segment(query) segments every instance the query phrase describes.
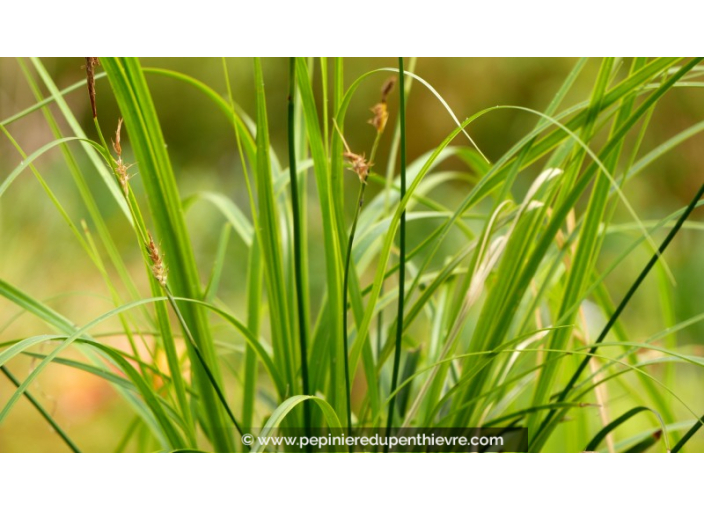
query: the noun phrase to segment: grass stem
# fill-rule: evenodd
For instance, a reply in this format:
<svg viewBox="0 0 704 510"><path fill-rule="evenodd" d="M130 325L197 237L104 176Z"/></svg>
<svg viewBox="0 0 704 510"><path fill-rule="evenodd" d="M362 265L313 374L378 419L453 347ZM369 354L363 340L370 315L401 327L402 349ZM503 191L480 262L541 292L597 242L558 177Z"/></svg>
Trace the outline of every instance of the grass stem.
<svg viewBox="0 0 704 510"><path fill-rule="evenodd" d="M292 210L294 257L294 269L296 293L296 305L298 317L299 340L301 364L302 390L304 395L310 395L307 352L306 323L306 317L304 303L304 284L303 280L301 234L300 214L295 140L295 119L296 67L295 58L290 57L290 65L288 107L288 141L289 163ZM303 402L304 426L307 435L310 435L311 418L310 413L310 402Z"/></svg>
<svg viewBox="0 0 704 510"><path fill-rule="evenodd" d="M351 152L341 132L339 133L346 147L345 157L350 161L353 170L358 173L360 180L360 186L355 208L355 212L347 244L343 282L343 298L342 309L343 327L344 371L346 390L346 405L348 429L348 433L352 435L351 404L351 380L349 368L347 326L348 328L348 293L350 269L352 254L352 250L359 218L364 201L364 196L367 185L370 170L373 165L380 140L385 128L387 118L386 99L392 85L387 82L382 90L382 101L372 109L376 116L369 122L375 126L377 131L373 144L369 160L365 161L364 156L359 156Z"/></svg>
<svg viewBox="0 0 704 510"><path fill-rule="evenodd" d="M82 453L78 447L68 436L65 432L56 422L37 400L27 391L25 391L24 395L50 425L66 444L74 453ZM4 366L0 366L0 370L16 387L20 388L20 381Z"/></svg>
<svg viewBox="0 0 704 510"><path fill-rule="evenodd" d="M406 233L406 211L404 210L401 216L399 229L400 233L399 276L399 285L397 319L394 360L391 387L392 398L389 403L386 434L389 437L393 422L401 354L403 329L405 286ZM405 93L403 57L399 57L399 70L400 108L399 112L400 118L400 204L406 195L406 133L405 110ZM384 450L388 453L388 440Z"/></svg>

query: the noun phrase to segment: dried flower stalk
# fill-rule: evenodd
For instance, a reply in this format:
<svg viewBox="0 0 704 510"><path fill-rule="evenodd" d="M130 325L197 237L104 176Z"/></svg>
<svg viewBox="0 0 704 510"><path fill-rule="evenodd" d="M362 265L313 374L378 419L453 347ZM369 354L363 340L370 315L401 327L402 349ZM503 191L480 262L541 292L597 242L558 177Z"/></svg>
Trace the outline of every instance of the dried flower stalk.
<svg viewBox="0 0 704 510"><path fill-rule="evenodd" d="M388 119L388 112L386 102L388 95L391 91L395 82L393 78L386 81L382 88L381 102L373 107L374 118L369 121L376 129L376 136L373 144L369 161L367 161L364 154L360 155L352 152L336 122L334 124L345 146L345 151L343 155L351 169L358 175L361 183L354 217L350 230L345 261L343 280L343 299L344 305L342 310L343 330L342 348L344 353L349 352L348 348L347 327L348 315L347 310L350 263L357 224L364 201L364 195L367 183L367 179L370 169L373 165L377 149ZM352 419L351 404L351 382L348 356L344 356L344 364L346 388L347 420L348 426L351 434Z"/></svg>

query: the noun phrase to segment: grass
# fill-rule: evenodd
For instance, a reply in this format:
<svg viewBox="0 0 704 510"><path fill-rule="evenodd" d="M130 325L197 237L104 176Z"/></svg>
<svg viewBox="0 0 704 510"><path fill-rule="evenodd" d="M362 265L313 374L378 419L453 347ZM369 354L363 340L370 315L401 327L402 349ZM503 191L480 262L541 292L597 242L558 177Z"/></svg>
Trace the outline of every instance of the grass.
<svg viewBox="0 0 704 510"><path fill-rule="evenodd" d="M683 319L674 312L678 291L665 254L681 230L703 228L691 215L703 204L704 185L681 208L643 222L629 198L643 171L704 129L701 121L645 152L645 135L663 98L701 85L702 59L663 58L601 61L588 98L564 107L576 85L587 80L585 59L578 60L543 112L509 104L487 108L462 121L427 80L415 74L415 60L358 76L346 87L343 59L289 59L287 88L264 80L271 62L252 61L255 118L248 118L234 96L228 62L223 59L221 84L217 88L172 70L147 68L134 58L101 58L102 73L88 61L89 94L80 83L59 89L39 58L18 61L35 104L1 121L0 128L23 161L0 178L0 201L29 169L93 266L82 269L100 274L111 309L81 326L11 282L12 274L0 274L0 296L44 325L32 335L0 341L0 368L14 390L0 405L0 425L24 397L71 451L80 451L82 440L54 418L30 387L50 365L88 373L109 383L129 406L130 421L114 448L147 451L250 451L240 440L244 433L273 434L282 426L304 429L411 426L450 427L518 425L528 427L528 451L683 451L704 421L674 372L679 363L700 371L704 363L679 335L704 319L704 313ZM150 90L152 76L197 91L233 127L227 136L240 158L247 204L214 190L182 196ZM421 89L429 90L437 115L451 119L456 126L424 156L407 162L407 129L418 129L419 118L406 118L407 106ZM494 161L488 160L468 133L481 118L509 111L533 119L534 126ZM198 203L209 203L222 215L211 267L200 267L185 215ZM648 296L660 311L663 329L638 342L624 315L655 272L659 296ZM42 174L40 155L60 151L88 217L81 223ZM13 123L41 111L55 139L28 155L12 135ZM275 93L288 94L286 121L288 167L283 166L270 137L269 102ZM116 238L95 187L106 187L111 204L130 227L132 248L141 255L143 273L130 270L124 240ZM345 121L362 84L382 88L370 126ZM83 94L95 116L93 126L83 128L64 97ZM634 280L617 287L608 283L636 255L647 259ZM100 98L112 94L125 124L118 127L102 116ZM626 230L632 241L604 263L605 242ZM350 134L374 137L369 157L346 144ZM130 349L122 350L103 338L109 324L117 324ZM7 365L24 357L37 365L22 381ZM226 266L246 266L246 281L234 283L222 277ZM448 184L463 191L460 203L442 199ZM235 290L246 306L236 307L221 297ZM232 258L235 238L244 247L245 257ZM463 166L460 171L444 170L447 161ZM387 78L397 78L399 86L391 93ZM589 331L605 323L593 340Z"/></svg>
<svg viewBox="0 0 704 510"><path fill-rule="evenodd" d="M402 348L403 330L402 326L404 318L406 255L406 210L404 209L401 214L399 229L399 258L398 281L398 305L396 323L396 335L394 349L394 357L390 392L391 396L388 408L387 417L386 436L390 436L396 410L397 389ZM406 194L407 182L406 153L405 82L403 57L399 57L400 102L399 115L400 133L400 184L399 197L402 201ZM389 447L387 443L384 449L387 453Z"/></svg>

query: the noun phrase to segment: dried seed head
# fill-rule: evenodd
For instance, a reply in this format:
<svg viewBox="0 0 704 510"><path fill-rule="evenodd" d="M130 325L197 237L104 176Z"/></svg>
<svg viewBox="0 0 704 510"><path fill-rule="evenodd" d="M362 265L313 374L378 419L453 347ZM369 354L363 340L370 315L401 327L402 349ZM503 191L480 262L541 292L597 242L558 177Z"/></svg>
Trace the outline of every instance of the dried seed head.
<svg viewBox="0 0 704 510"><path fill-rule="evenodd" d="M346 158L350 168L353 171L357 174L361 182L366 182L367 177L369 173L372 163L366 161L364 154L360 155L362 156L353 153L348 150L342 155Z"/></svg>
<svg viewBox="0 0 704 510"><path fill-rule="evenodd" d="M123 120L121 117L118 122L116 133L115 141L113 141L113 147L118 157L115 161L116 165L115 173L116 173L118 180L126 197L128 194L128 182L132 176L126 172L134 165L125 165L121 158L122 148L121 150L120 136Z"/></svg>
<svg viewBox="0 0 704 510"><path fill-rule="evenodd" d="M382 92L381 101L382 103L386 103L387 99L388 96L393 89L396 81L396 77L390 77L384 84L382 88Z"/></svg>
<svg viewBox="0 0 704 510"><path fill-rule="evenodd" d="M133 165L125 165L120 158L117 162L117 166L115 171L117 175L119 182L124 194L127 196L129 193L128 181L131 179L132 175L127 172Z"/></svg>
<svg viewBox="0 0 704 510"><path fill-rule="evenodd" d="M386 103L382 102L375 105L371 110L374 115L374 117L368 121L372 125L376 128L377 132L380 133L384 131L388 118L388 112Z"/></svg>
<svg viewBox="0 0 704 510"><path fill-rule="evenodd" d="M156 245L150 232L147 232L148 238L147 251L152 263L152 273L161 286L165 288L166 284L168 271L163 261L163 257L159 250L158 246Z"/></svg>
<svg viewBox="0 0 704 510"><path fill-rule="evenodd" d="M364 154L359 155L352 152L335 120L333 118L333 122L342 140L346 150L343 154L343 157L347 160L350 169L354 171L358 176L361 182L365 182L371 167L374 163L367 162Z"/></svg>
<svg viewBox="0 0 704 510"><path fill-rule="evenodd" d="M382 87L381 97L381 101L374 106L371 110L375 117L369 120L369 123L375 127L378 134L384 131L388 118L387 100L388 96L393 89L396 80L395 77L391 77L386 81Z"/></svg>
<svg viewBox="0 0 704 510"><path fill-rule="evenodd" d="M121 153L122 151L120 143L120 137L123 120L121 117L118 122L118 125L116 131L116 137L114 142L113 140L113 147L118 157L121 157Z"/></svg>
<svg viewBox="0 0 704 510"><path fill-rule="evenodd" d="M95 67L100 65L98 57L85 57L86 64L85 66L87 77L87 82L91 104L93 116L94 119L97 118L96 93L95 84Z"/></svg>

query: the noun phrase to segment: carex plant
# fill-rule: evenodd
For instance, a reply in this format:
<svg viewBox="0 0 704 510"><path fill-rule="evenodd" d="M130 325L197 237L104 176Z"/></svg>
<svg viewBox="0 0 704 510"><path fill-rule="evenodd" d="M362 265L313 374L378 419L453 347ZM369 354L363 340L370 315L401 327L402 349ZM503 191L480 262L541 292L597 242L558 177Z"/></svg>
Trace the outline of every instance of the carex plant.
<svg viewBox="0 0 704 510"><path fill-rule="evenodd" d="M676 383L675 363L702 370L703 361L678 341L678 333L704 319L704 311L677 323L671 307L678 290L667 262L667 248L682 229L699 227L690 215L701 205L704 187L692 191L691 201L655 220L643 221L629 200L629 187L647 171L657 172L659 158L704 130L704 120L651 147L643 142L661 98L701 85L701 58L603 59L593 79L580 58L542 111L508 105L486 108L462 121L410 59L345 80L343 59L289 59L286 85L265 84L263 67L281 64L253 59L252 73L234 78L249 81L255 92L254 118L249 117L234 95L228 61L222 60L222 81L211 85L169 69L144 67L137 58L86 58L84 78L60 90L39 58L17 61L35 104L1 121L0 128L23 161L1 175L0 198L24 181L14 179L29 170L93 265L82 270L100 275L111 310L81 325L27 291L7 273L0 275L0 296L45 325L31 337L1 339L0 368L16 391L0 402L0 425L21 399L27 399L69 449L80 452L82 441L54 417L31 386L51 364L106 380L129 406L132 421L113 446L148 451L272 451L276 448L241 444L243 434L272 435L282 426L304 430L341 429L351 434L359 427L528 427L527 451L681 451L704 423ZM180 190L148 84L153 75L199 92L232 129L222 133L238 156L246 204L215 190L191 195ZM533 127L493 162L470 135L480 119L508 109L531 120ZM420 119L407 116L407 105L419 94L434 100L437 115L447 116L457 126L416 160L407 162L406 131L423 129ZM220 236L207 268L198 267L185 217L196 202L207 202L222 214ZM645 339L633 337L623 313L648 279L656 279L662 327ZM46 181L36 160L48 151L59 151L82 202L82 219ZM142 256L144 272L132 271L92 187L104 186L131 232L131 244ZM55 138L29 155L13 137L12 123L29 115L42 115ZM287 154L281 158L270 141L267 102L275 93L287 99ZM369 124L346 121L360 87L378 85L379 101L370 106ZM606 283L637 252L648 259L629 285L614 289ZM631 242L606 264L598 263L608 236L628 230ZM65 99L72 93L90 102L94 126L82 126ZM118 321L127 349L113 345L103 333L107 321ZM222 277L226 265L246 266L246 282L230 282ZM102 118L100 98L114 96L121 118ZM34 369L22 378L10 368L15 357L34 359ZM236 307L221 297L227 285L242 291L246 307ZM576 86L590 80L591 94L575 104L565 104ZM246 246L246 256L233 260L228 249L234 235ZM458 204L437 198L447 186L463 190ZM312 271L322 279L322 290L311 291ZM350 146L351 139L373 139L369 147ZM310 250L320 254L324 263L312 268ZM616 223L624 211L632 221ZM139 292L146 280L150 295Z"/></svg>

